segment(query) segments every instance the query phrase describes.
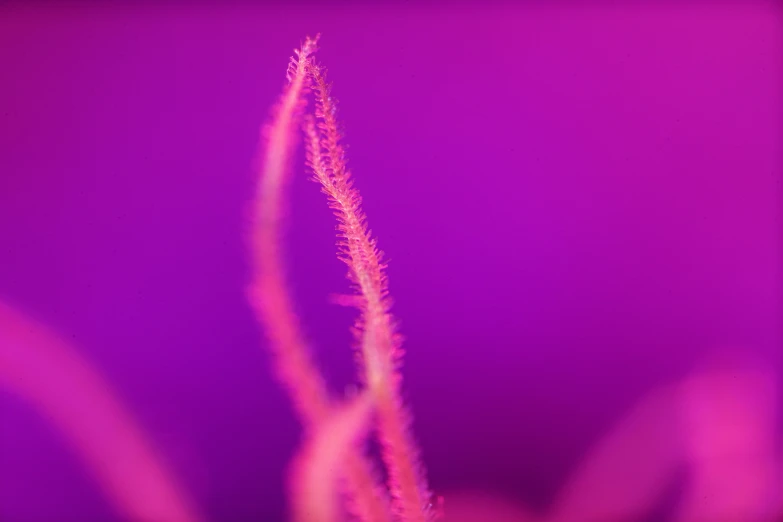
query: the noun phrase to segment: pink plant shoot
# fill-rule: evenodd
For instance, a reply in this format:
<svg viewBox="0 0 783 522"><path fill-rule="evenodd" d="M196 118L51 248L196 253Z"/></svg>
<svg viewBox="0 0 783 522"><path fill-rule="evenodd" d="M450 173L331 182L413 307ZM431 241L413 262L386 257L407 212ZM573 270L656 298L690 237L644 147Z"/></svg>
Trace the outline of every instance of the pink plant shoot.
<svg viewBox="0 0 783 522"><path fill-rule="evenodd" d="M302 457L317 469L338 465L345 484L344 495L347 510L363 521L392 520L427 522L435 516L417 448L409 432L409 415L400 398L401 339L395 329L382 255L368 229L359 194L353 185L340 140L335 106L322 68L314 60L317 38L308 38L292 60L288 70L288 82L274 111L272 122L263 131L261 168L252 242L254 250L254 278L250 294L251 302L268 337L279 379L288 391L310 438ZM354 416L337 413L342 410L328 395L323 379L313 363L285 283L280 241L286 185L297 132L303 123L308 164L339 221L339 258L348 265L348 277L356 293L344 300L359 308L359 317L354 328L361 363L360 379L374 412L375 426L389 480L386 488L381 487L374 465L363 455L359 446L345 447L362 425ZM300 519L302 507L311 503L300 495L325 495L310 488L293 489L295 512ZM338 448L346 457L337 463L323 455ZM313 481L303 478L303 482L331 489L330 481ZM333 515L330 507L312 519L330 520ZM310 92L315 101L313 111L307 111L305 97Z"/></svg>
<svg viewBox="0 0 783 522"><path fill-rule="evenodd" d="M287 472L291 522L337 522L347 518L361 522L430 522L443 514L441 501L433 503L417 447L411 433L410 416L401 398L402 341L393 318L384 261L361 208L361 199L348 170L333 97L323 68L314 60L318 38L308 38L290 61L285 87L262 133L258 189L253 202L249 241L252 248L252 279L247 296L266 337L276 378L287 391L305 434ZM555 491L549 505L532 509L517 498L503 498L489 490L450 491L447 505L449 522L632 522L647 520L674 484L679 494L666 519L679 522L778 522L783 519L783 458L780 445L780 373L742 347L727 349L679 379L654 386L593 443ZM76 346L0 299L0 389L11 393L43 417L77 456L120 519L141 522L183 522L226 519L211 514L186 489L163 453L110 381ZM310 176L319 184L338 220L338 256L347 266L352 293L334 299L359 311L353 330L360 389L346 398L331 396L326 381L316 365L287 284L282 236L293 153L302 137ZM378 439L381 451L380 463L365 452L366 439Z"/></svg>

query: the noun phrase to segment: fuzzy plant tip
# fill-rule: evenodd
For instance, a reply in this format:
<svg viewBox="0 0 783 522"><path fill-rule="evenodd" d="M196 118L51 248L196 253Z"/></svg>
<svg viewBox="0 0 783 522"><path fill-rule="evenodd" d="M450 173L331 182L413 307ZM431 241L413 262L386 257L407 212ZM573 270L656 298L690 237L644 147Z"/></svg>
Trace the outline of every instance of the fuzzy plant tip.
<svg viewBox="0 0 783 522"><path fill-rule="evenodd" d="M314 58L320 35L308 37L291 58L286 73L287 82L262 138L262 159L254 211L256 217L253 235L254 275L249 295L258 320L266 334L277 377L287 391L311 439L298 461L294 475L295 518L300 520L310 512L302 493L308 491L326 503L342 498L344 510L361 522L428 522L436 518L418 449L410 430L410 413L401 398L401 338L392 315L385 264L375 238L371 235L358 192L349 171L335 102L323 68ZM348 266L347 277L353 292L335 294L333 302L358 308L358 319L353 327L360 361L357 380L364 388L359 394L373 405L371 431L380 441L382 462L376 463L366 456L349 426L356 426L337 405L316 365L296 311L285 275L281 228L289 178L297 172L290 163L301 133L305 136L306 164L314 180L318 182L338 220L338 258ZM338 475L343 494L335 497L330 490L333 476L323 477L327 468ZM332 520L338 510L327 505L313 520ZM321 448L340 448L327 458ZM380 480L379 466L385 467L387 482ZM327 489L310 487L317 482Z"/></svg>

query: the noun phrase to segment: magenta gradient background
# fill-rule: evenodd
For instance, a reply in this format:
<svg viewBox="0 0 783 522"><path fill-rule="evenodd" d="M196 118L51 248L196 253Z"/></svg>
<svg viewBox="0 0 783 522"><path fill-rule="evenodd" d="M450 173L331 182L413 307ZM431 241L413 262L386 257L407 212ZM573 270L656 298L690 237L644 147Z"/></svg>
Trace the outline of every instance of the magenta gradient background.
<svg viewBox="0 0 783 522"><path fill-rule="evenodd" d="M143 4L97 2L60 7L48 3L0 6L0 295L69 337L112 381L213 520L275 520L283 517L283 469L298 442L299 429L285 397L271 379L260 335L244 298L249 269L243 239L259 130L280 90L290 52L306 34L323 33L319 54L336 86L350 159L371 225L392 262L388 273L407 348L405 388L433 487L440 493L458 487L486 487L543 509L588 447L645 392L684 373L703 356L721 345L745 346L776 366L781 363L781 178L783 174L783 15L772 2L631 3L628 7L467 3L297 4L253 8L249 3ZM0 520L110 520L113 514L88 475L50 427L22 402L0 390ZM323 369L339 393L354 374L348 329L353 312L328 304L328 293L345 291L344 269L334 256L334 221L318 189L296 165L288 251L294 294Z"/></svg>

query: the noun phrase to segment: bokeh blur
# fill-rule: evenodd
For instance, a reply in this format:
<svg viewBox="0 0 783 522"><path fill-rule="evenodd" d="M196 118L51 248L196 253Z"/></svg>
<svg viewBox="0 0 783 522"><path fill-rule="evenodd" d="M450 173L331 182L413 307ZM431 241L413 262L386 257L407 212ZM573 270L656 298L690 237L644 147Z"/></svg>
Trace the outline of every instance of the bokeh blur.
<svg viewBox="0 0 783 522"><path fill-rule="evenodd" d="M255 184L259 131L283 85L288 58L307 34L322 33L319 56L334 83L350 162L373 231L390 260L391 291L406 343L404 390L433 489L440 495L462 490L534 516L576 522L587 504L605 517L644 507L640 520L773 520L782 489L780 391L782 329L783 12L775 2L356 2L11 2L0 5L0 299L56 332L106 379L168 466L210 521L284 520L285 469L301 439L288 399L270 375L263 339L246 302L248 210ZM119 517L92 473L46 413L8 384L0 392L0 521L114 521ZM337 395L354 382L350 309L329 304L329 294L345 292L344 267L335 257L335 222L317 185L309 181L300 150L287 227L289 273L298 307L320 364ZM1 330L0 353L15 343L9 330ZM477 502L455 495L453 506Z"/></svg>

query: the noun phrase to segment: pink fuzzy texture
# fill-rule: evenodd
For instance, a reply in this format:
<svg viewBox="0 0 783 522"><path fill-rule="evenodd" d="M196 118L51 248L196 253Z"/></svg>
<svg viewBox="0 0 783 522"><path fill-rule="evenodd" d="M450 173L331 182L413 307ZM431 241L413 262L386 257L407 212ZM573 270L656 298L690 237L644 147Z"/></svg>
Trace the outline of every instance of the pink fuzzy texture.
<svg viewBox="0 0 783 522"><path fill-rule="evenodd" d="M694 471L696 483L686 488L683 502L675 513L676 520L695 522L705 518L765 522L765 517L780 511L773 490L779 482L780 461L773 444L760 442L773 431L774 411L756 407L769 399L770 389L754 387L765 378L752 368L738 371L747 390L733 385L713 369L699 371L683 384L665 385L645 398L590 451L546 513L533 514L521 507L478 492L455 496L442 513L433 510L419 453L411 435L409 415L400 398L401 337L396 333L382 255L370 232L347 166L333 99L322 68L313 60L314 40L308 40L290 69L290 79L268 132L258 208L256 247L256 282L252 296L261 321L269 334L280 377L308 429L307 441L293 468L292 501L296 520L331 521L339 517L333 488L338 476L346 477L348 509L361 521L427 522L442 514L451 521L580 522L635 520L646 516L684 462ZM304 97L310 89L315 100L315 112L303 114L307 162L338 220L339 258L346 263L354 294L332 296L336 303L356 307L360 313L354 329L361 362L362 397L372 401L376 429L389 479L390 507L368 460L361 456L361 445L355 443L361 425L357 401L344 410L327 397L323 379L310 358L285 286L279 241L283 189L299 116L304 112ZM735 430L739 445L728 458L711 449L725 447L721 434L729 423L740 423L748 429ZM722 494L739 472L744 485Z"/></svg>
<svg viewBox="0 0 783 522"><path fill-rule="evenodd" d="M388 283L381 254L366 225L366 217L361 208L361 197L353 185L346 165L345 154L340 142L335 105L321 68L313 63L310 68L316 102L315 118L306 118L305 126L308 163L338 219L340 257L349 267L348 277L357 292L354 299L360 311L360 317L354 330L358 339L363 366L361 378L373 395L378 413L378 430L383 450L383 458L389 473L389 484L396 515L404 520L424 522L431 519L430 496L418 456L419 452L409 433L409 416L399 396L401 347L401 337L396 333L390 312L391 304L388 294Z"/></svg>
<svg viewBox="0 0 783 522"><path fill-rule="evenodd" d="M251 241L254 255L254 280L250 288L250 301L267 335L278 377L287 390L307 431L318 431L322 424L330 421L334 405L322 376L312 361L308 344L303 335L286 283L280 237L287 182L290 174L290 159L295 147L299 120L304 105L303 96L307 88L310 56L316 49L316 39L307 39L296 59L292 59L288 73L288 83L274 112L273 120L265 129L262 142L262 158L258 194L254 208L255 215ZM341 464L344 479L348 508L359 520L384 522L391 520L387 497L378 485L373 465L352 447Z"/></svg>
<svg viewBox="0 0 783 522"><path fill-rule="evenodd" d="M783 520L783 470L779 439L779 384L777 371L751 360L741 349L698 369L680 381L654 388L596 442L577 466L547 509L534 513L521 504L478 491L454 493L447 504L434 509L416 444L411 434L409 414L400 397L401 338L396 331L382 256L367 226L360 197L351 180L338 130L335 106L322 68L315 63L316 39L307 39L288 67L288 82L263 133L258 193L254 202L252 230L253 278L248 294L253 309L266 334L277 376L287 390L304 427L303 443L289 470L291 516L294 522L338 522L347 513L360 522L428 522L442 515L449 522L630 522L644 519L682 466L690 473L671 516L675 522L769 522ZM22 398L52 423L82 460L120 517L141 522L199 522L203 518L113 389L73 346L0 301L0 387ZM313 360L286 283L281 235L292 155L303 126L308 163L338 219L340 258L346 263L354 294L334 296L334 301L360 310L354 330L361 361L359 376L361 391L345 401L330 396L324 379ZM379 437L389 483L382 484L374 462L364 453L363 441L366 434ZM314 110L307 112L306 96L314 97Z"/></svg>

